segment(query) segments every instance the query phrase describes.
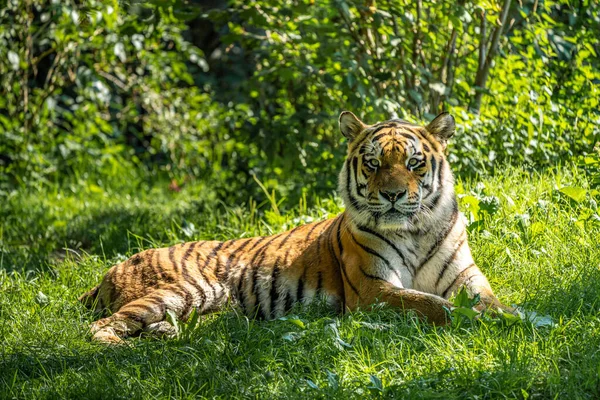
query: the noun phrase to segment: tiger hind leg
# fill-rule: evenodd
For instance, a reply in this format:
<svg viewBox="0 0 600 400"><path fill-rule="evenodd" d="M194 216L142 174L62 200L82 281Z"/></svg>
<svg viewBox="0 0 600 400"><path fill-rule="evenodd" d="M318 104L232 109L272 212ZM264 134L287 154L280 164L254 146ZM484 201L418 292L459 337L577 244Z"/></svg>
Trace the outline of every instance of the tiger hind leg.
<svg viewBox="0 0 600 400"><path fill-rule="evenodd" d="M93 323L90 329L93 341L108 344L123 344L123 339L145 330L151 333L166 333L171 332L166 325L159 323L164 322L167 310L173 311L178 318L185 319L194 306L200 306L200 300L180 287L173 286L158 289L147 295L126 304L110 317L104 318Z"/></svg>

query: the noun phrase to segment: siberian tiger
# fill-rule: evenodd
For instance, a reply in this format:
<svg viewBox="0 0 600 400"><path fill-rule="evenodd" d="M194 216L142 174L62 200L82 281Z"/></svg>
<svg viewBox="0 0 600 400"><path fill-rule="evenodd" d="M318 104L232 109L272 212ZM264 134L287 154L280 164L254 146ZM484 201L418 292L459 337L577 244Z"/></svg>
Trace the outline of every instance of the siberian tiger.
<svg viewBox="0 0 600 400"><path fill-rule="evenodd" d="M282 316L296 303L309 303L319 296L340 312L383 302L400 310L413 310L420 317L438 326L449 322L450 296L463 285L471 295L480 294L480 310L487 307L508 309L497 300L486 278L475 264L468 245L465 224L459 212L453 186L453 176L444 154L447 141L455 132L454 117L444 112L425 127L394 119L368 126L350 112L343 112L339 119L340 131L348 140L347 156L339 176L339 192L346 206L346 211L334 218L297 227L289 231L271 236L229 240L225 242L201 241L180 244L167 248L146 250L111 268L99 285L80 297L80 301L98 311L103 310L113 314L96 322L90 327L94 340L106 343L119 343L126 337L141 331L167 333L173 328L165 319L168 309L184 321L195 308L200 314L218 310L231 301L238 303L247 315L270 319Z"/></svg>

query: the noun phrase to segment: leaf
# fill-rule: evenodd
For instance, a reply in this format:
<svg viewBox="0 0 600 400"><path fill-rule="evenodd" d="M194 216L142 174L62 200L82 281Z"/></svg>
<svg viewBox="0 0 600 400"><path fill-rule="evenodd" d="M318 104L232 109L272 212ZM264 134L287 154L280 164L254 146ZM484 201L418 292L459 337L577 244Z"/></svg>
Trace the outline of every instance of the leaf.
<svg viewBox="0 0 600 400"><path fill-rule="evenodd" d="M48 304L49 303L49 299L48 298L45 294L40 291L39 291L35 297L35 302L40 305L44 306Z"/></svg>
<svg viewBox="0 0 600 400"><path fill-rule="evenodd" d="M479 204L480 210L487 214L492 215L496 213L500 207L500 202L498 197L494 196L486 196L482 198L481 197Z"/></svg>
<svg viewBox="0 0 600 400"><path fill-rule="evenodd" d="M430 85L430 89L437 93L441 95L445 94L446 90L446 86L442 83L438 82L434 83L431 83Z"/></svg>
<svg viewBox="0 0 600 400"><path fill-rule="evenodd" d="M382 382L378 377L374 375L370 375L370 379L371 385L367 388L372 389L382 392L383 392L383 386Z"/></svg>
<svg viewBox="0 0 600 400"><path fill-rule="evenodd" d="M565 195L578 203L582 202L585 198L587 192L585 189L578 187L564 187L560 189L559 188L559 192Z"/></svg>
<svg viewBox="0 0 600 400"><path fill-rule="evenodd" d="M298 332L289 332L282 335L282 339L283 339L290 342L294 342L298 340L301 336Z"/></svg>
<svg viewBox="0 0 600 400"><path fill-rule="evenodd" d="M467 208L468 212L470 210L471 222L477 221L481 219L479 211L480 209L480 200L474 196L470 195L460 197L460 203Z"/></svg>
<svg viewBox="0 0 600 400"><path fill-rule="evenodd" d="M350 344L346 342L339 337L337 337L335 342L337 345L338 349L348 348L352 348L353 346Z"/></svg>
<svg viewBox="0 0 600 400"><path fill-rule="evenodd" d="M114 49L114 53L119 59L122 63L125 63L127 58L126 56L124 44L121 42L119 42L115 44Z"/></svg>
<svg viewBox="0 0 600 400"><path fill-rule="evenodd" d="M501 320L505 322L506 324L510 326L516 323L521 323L523 318L519 315L515 315L511 313L501 313L500 316Z"/></svg>
<svg viewBox="0 0 600 400"><path fill-rule="evenodd" d="M305 380L309 387L314 388L312 389L316 389L318 390L319 388L314 382L309 379L305 379Z"/></svg>
<svg viewBox="0 0 600 400"><path fill-rule="evenodd" d="M178 319L174 311L170 309L166 311L166 318L169 323L173 326L176 332L176 336L179 337L181 330Z"/></svg>
<svg viewBox="0 0 600 400"><path fill-rule="evenodd" d="M479 303L480 298L478 294L472 298L469 297L468 292L463 285L454 298L453 303L454 307L463 307L470 308Z"/></svg>
<svg viewBox="0 0 600 400"><path fill-rule="evenodd" d="M19 68L20 59L18 54L12 51L8 51L8 60L13 70L18 70Z"/></svg>
<svg viewBox="0 0 600 400"><path fill-rule="evenodd" d="M199 313L197 308L195 307L194 307L191 314L186 323L186 325L192 328L194 328L198 325L200 318L200 313Z"/></svg>
<svg viewBox="0 0 600 400"><path fill-rule="evenodd" d="M462 315L466 317L471 321L480 313L471 308L461 307L457 307L452 310L452 312L453 316L458 315Z"/></svg>
<svg viewBox="0 0 600 400"><path fill-rule="evenodd" d="M556 325L551 316L547 315L540 315L534 311L524 311L523 312L525 320L529 322L536 327L555 327Z"/></svg>
<svg viewBox="0 0 600 400"><path fill-rule="evenodd" d="M305 324L300 319L294 318L288 318L287 321L288 321L301 328L301 329L305 329Z"/></svg>
<svg viewBox="0 0 600 400"><path fill-rule="evenodd" d="M333 372L329 371L331 370L326 370L328 382L329 385L332 389L337 390L339 386L339 382L338 384L339 379L338 375Z"/></svg>
<svg viewBox="0 0 600 400"><path fill-rule="evenodd" d="M409 91L409 96L413 99L415 103L420 104L423 102L423 98L421 94L418 92L412 89L410 90Z"/></svg>
<svg viewBox="0 0 600 400"><path fill-rule="evenodd" d="M468 303L468 295L466 291L463 286L456 296L453 302L454 306L459 307L463 307L467 305Z"/></svg>
<svg viewBox="0 0 600 400"><path fill-rule="evenodd" d="M188 221L184 219L182 223L181 230L184 235L188 238L192 238L196 231L195 225L191 222L188 222Z"/></svg>

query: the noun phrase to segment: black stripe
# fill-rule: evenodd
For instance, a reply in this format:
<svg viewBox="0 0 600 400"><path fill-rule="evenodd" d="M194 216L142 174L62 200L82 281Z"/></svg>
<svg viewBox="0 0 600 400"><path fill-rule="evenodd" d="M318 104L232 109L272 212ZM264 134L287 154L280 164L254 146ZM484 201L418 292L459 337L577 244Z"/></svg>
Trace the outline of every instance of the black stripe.
<svg viewBox="0 0 600 400"><path fill-rule="evenodd" d="M274 318L277 316L276 312L276 308L277 302L279 298L279 293L277 290L277 282L279 274L278 262L277 261L273 267L273 270L271 276L271 286L270 295L271 299L270 310L271 317Z"/></svg>
<svg viewBox="0 0 600 400"><path fill-rule="evenodd" d="M382 133L375 136L373 136L371 140L374 142L379 140L384 137L389 135L389 133ZM374 132L376 132L380 130L385 128L386 127L381 127Z"/></svg>
<svg viewBox="0 0 600 400"><path fill-rule="evenodd" d="M173 265L173 268L176 274L178 271L177 264L175 261L174 257L174 253L176 248L175 246L171 246L168 250L168 255L169 259Z"/></svg>
<svg viewBox="0 0 600 400"><path fill-rule="evenodd" d="M213 257L214 258L217 254L217 252L223 247L224 243L225 242L219 242L219 244L213 248L209 254L208 254L204 263L202 267L200 267L200 270L204 270L207 267ZM197 259L197 263L199 264L199 259L201 254L199 252Z"/></svg>
<svg viewBox="0 0 600 400"><path fill-rule="evenodd" d="M253 246L249 249L247 250L250 252L255 248L261 243L265 240L269 238L269 236L264 236L266 237L260 237L258 241L252 245ZM251 239L255 239L257 238L253 238Z"/></svg>
<svg viewBox="0 0 600 400"><path fill-rule="evenodd" d="M438 191L440 191L440 193L443 186L444 168L445 165L443 157L442 159L441 157L439 161L438 174L438 185L439 183Z"/></svg>
<svg viewBox="0 0 600 400"><path fill-rule="evenodd" d="M215 275L217 279L221 279L222 275L222 266L220 261L220 257L217 257L214 272L215 270ZM229 240L224 243L224 244L220 251L224 251L235 243L238 240Z"/></svg>
<svg viewBox="0 0 600 400"><path fill-rule="evenodd" d="M200 249L205 243L206 245L207 241L196 241L195 243L194 241L184 254L183 258L182 259L182 263L186 261L194 250L195 250L197 245L201 242Z"/></svg>
<svg viewBox="0 0 600 400"><path fill-rule="evenodd" d="M361 168L360 171L361 174L365 180L368 180L368 175L364 170L364 168ZM365 187L367 186L366 184Z"/></svg>
<svg viewBox="0 0 600 400"><path fill-rule="evenodd" d="M471 264L459 273L458 273L456 277L451 284L447 287L445 291L443 292L442 297L445 298L448 293L449 290L455 285L459 278L462 274L464 272L476 265L473 263L471 263ZM466 282L473 277L477 275L478 274L473 274L475 275L471 275L464 281Z"/></svg>
<svg viewBox="0 0 600 400"><path fill-rule="evenodd" d="M311 235L316 228L326 222L331 220L326 219L316 223L315 224L309 231L306 237L305 241L308 241Z"/></svg>
<svg viewBox="0 0 600 400"><path fill-rule="evenodd" d="M386 280L382 278L368 273L363 269L362 265L359 264L359 268L363 275L364 275L368 278L375 280L379 280L384 281Z"/></svg>
<svg viewBox="0 0 600 400"><path fill-rule="evenodd" d="M398 127L394 124L386 124L381 126L377 126L375 127L377 128L370 132L368 132L364 135L360 141L355 141L351 143L351 147L349 150L350 153L354 152L356 148L358 148L362 146L364 142L368 139L368 137L373 135L380 131L381 130L387 128L391 128Z"/></svg>
<svg viewBox="0 0 600 400"><path fill-rule="evenodd" d="M441 189L442 187L441 181L439 181L440 178L441 164L439 166L436 159L433 155L430 160L431 164L431 192L422 200L428 200L432 195L436 195L435 196L432 202L431 210L436 206L442 193ZM437 187L435 191L432 190L435 185L436 177L437 176L439 182L440 182ZM443 163L443 158L442 161Z"/></svg>
<svg viewBox="0 0 600 400"><path fill-rule="evenodd" d="M361 192L359 189L358 174L358 158L354 157L352 163L353 171L357 194L361 197L365 197Z"/></svg>
<svg viewBox="0 0 600 400"><path fill-rule="evenodd" d="M320 271L318 271L317 276L317 283L315 293L315 297L317 297L322 289L322 272Z"/></svg>
<svg viewBox="0 0 600 400"><path fill-rule="evenodd" d="M229 278L229 272L234 259L236 259L237 254L241 251L249 244L255 239L253 238L249 239L248 238L245 242L232 252L230 254L226 262L224 269L224 275L218 276L217 277L218 279L223 280L228 280Z"/></svg>
<svg viewBox="0 0 600 400"><path fill-rule="evenodd" d="M135 307L141 311L145 311L145 312L153 314L156 312L153 306L151 305L132 302L131 304L127 304L126 307L127 308ZM134 311L122 310L124 311L119 311L119 313L135 313L135 311Z"/></svg>
<svg viewBox="0 0 600 400"><path fill-rule="evenodd" d="M451 218L448 225L436 238L434 243L428 252L424 260L421 264L417 269L421 270L423 266L425 266L438 251L440 247L445 241L455 225L458 218L458 205L455 198L454 198Z"/></svg>
<svg viewBox="0 0 600 400"><path fill-rule="evenodd" d="M349 160L346 160L344 166L345 164L347 178L346 185L346 189L348 196L349 200L349 204L347 205L351 206L358 211L365 207L363 206L362 206L354 196L352 193L351 189L351 185L350 168L348 161Z"/></svg>
<svg viewBox="0 0 600 400"><path fill-rule="evenodd" d="M217 253L223 246L225 242L219 242L211 251L206 257L204 264L200 267L198 269L199 274L202 276L203 280L210 288L214 297L215 291L214 286L211 284L209 279L205 276L204 270L208 265L213 258L217 257ZM205 309L203 308L210 305L207 302L207 297L206 292L194 278L187 274L188 281L194 288L198 290L201 296L202 300L202 304L199 309ZM200 265L200 257L203 253L198 253L196 260L196 265Z"/></svg>
<svg viewBox="0 0 600 400"><path fill-rule="evenodd" d="M216 296L216 291L214 286L207 277L202 270L197 271L199 272L204 282L209 286L212 293L213 300ZM203 307L208 306L207 299L205 292L202 287L198 285L194 285L194 287L201 290L203 294L203 300L204 298L203 304L204 302Z"/></svg>
<svg viewBox="0 0 600 400"><path fill-rule="evenodd" d="M430 151L430 147L425 143L422 144L424 150L428 152Z"/></svg>
<svg viewBox="0 0 600 400"><path fill-rule="evenodd" d="M132 311L121 311L118 313L122 315L126 318L141 324L142 325L142 329L147 326L147 324L145 318L136 313Z"/></svg>
<svg viewBox="0 0 600 400"><path fill-rule="evenodd" d="M421 133L418 129L414 129L416 130L411 130L411 134L412 132L419 140L423 142L427 142L428 141L426 137L423 135Z"/></svg>
<svg viewBox="0 0 600 400"><path fill-rule="evenodd" d="M304 283L303 278L299 278L298 280L296 292L296 302L300 302L303 300L304 296Z"/></svg>
<svg viewBox="0 0 600 400"><path fill-rule="evenodd" d="M251 292L253 296L254 300L254 306L260 306L260 293L257 293L257 287L258 274L261 268L261 264L265 257L266 251L263 251L255 266L254 262L251 262L250 267L252 270L252 281L251 279L252 285ZM264 315L262 308L259 309L260 313Z"/></svg>
<svg viewBox="0 0 600 400"><path fill-rule="evenodd" d="M288 290L285 292L284 307L284 313L287 313L293 307L294 303Z"/></svg>
<svg viewBox="0 0 600 400"><path fill-rule="evenodd" d="M281 249L283 246L292 235L294 232L303 227L303 225L300 225L289 231L288 233L283 240L282 240L277 249Z"/></svg>
<svg viewBox="0 0 600 400"><path fill-rule="evenodd" d="M389 269L395 274L397 278L401 281L401 278L397 271L392 267L390 262L376 251L373 249L359 242L351 231L349 231L351 236L351 237L356 244L366 252L376 257L377 257L383 261L387 267Z"/></svg>
<svg viewBox="0 0 600 400"><path fill-rule="evenodd" d="M256 260L264 251L278 236L272 236L268 241L255 252L253 257L248 265L243 268L240 274L240 279L237 286L237 293L240 294L240 293L245 294L241 289L244 282L244 277L249 267L252 271L254 269L254 265ZM258 242L261 242L268 237L264 237ZM255 248L258 243L251 247ZM252 292L254 292L254 288L253 286ZM245 301L245 295L244 297L244 303ZM255 275L255 273L252 274Z"/></svg>
<svg viewBox="0 0 600 400"><path fill-rule="evenodd" d="M189 314L192 311L193 297L183 286L180 286L181 290L184 294L183 299L184 297L184 306L180 317L182 320L185 319L185 316L189 316Z"/></svg>
<svg viewBox="0 0 600 400"><path fill-rule="evenodd" d="M466 239L462 239L459 243L455 250L454 250L452 254L444 263L441 270L440 270L438 278L436 282L435 287L436 287L436 289L440 282L443 278L448 267L454 260L458 252L462 247L466 241Z"/></svg>
<svg viewBox="0 0 600 400"><path fill-rule="evenodd" d="M437 161L435 157L433 155L430 159L431 167L432 185L433 187L433 178L435 175L437 171L436 172L437 165Z"/></svg>
<svg viewBox="0 0 600 400"><path fill-rule="evenodd" d="M380 234L374 231L369 228L362 226L358 226L358 229L364 232L366 232L378 238L383 241L395 250L395 251L401 259L404 265L410 268L414 275L415 269L415 268L412 264L408 263L404 256L398 247L392 242L391 241Z"/></svg>
<svg viewBox="0 0 600 400"><path fill-rule="evenodd" d="M160 265L158 261L158 252L154 249L151 250L146 250L151 253L149 253L148 262L152 270L157 277L160 282L163 278L163 274L161 270ZM156 265L154 262L154 255L156 255Z"/></svg>
<svg viewBox="0 0 600 400"><path fill-rule="evenodd" d="M198 292L201 298L202 302L201 308L205 306L207 302L207 297L205 291L198 282L193 276L189 274L187 263L189 257L196 246L200 242L195 242L188 248L183 257L181 263L181 269L182 277L185 281L193 286ZM205 283L209 285L214 295L214 289L206 277L201 269L197 270L203 278ZM200 247L206 243L204 241Z"/></svg>
<svg viewBox="0 0 600 400"><path fill-rule="evenodd" d="M174 293L180 297L184 300L184 307L182 311L182 315L184 315L187 310L191 307L191 304L193 300L193 298L189 292L180 284L169 289L170 291Z"/></svg>
<svg viewBox="0 0 600 400"><path fill-rule="evenodd" d="M371 132L368 133L368 135L374 135L380 131L387 128L394 128L397 126L389 124L387 124L380 126L376 127L376 129ZM377 140L374 136L371 140Z"/></svg>
<svg viewBox="0 0 600 400"><path fill-rule="evenodd" d="M333 240L330 240L329 243L330 250L338 266L342 273L343 277L352 289L360 299L361 297L358 292L356 288L349 279L346 272L344 264L340 261L335 253L333 246ZM340 233L342 221L345 214L342 214L339 220L338 225L336 236L340 255L342 258L343 251L343 247L341 241L341 237Z"/></svg>
<svg viewBox="0 0 600 400"><path fill-rule="evenodd" d="M176 281L176 277L171 274L167 273L167 272L160 263L160 257L161 253L160 251L156 251L157 257L156 256L157 267L160 272L161 275L160 279L164 282L168 284L173 283Z"/></svg>
<svg viewBox="0 0 600 400"><path fill-rule="evenodd" d="M417 141L416 140L415 136L412 134L407 133L405 132L401 132L400 135L412 141L413 142Z"/></svg>
<svg viewBox="0 0 600 400"><path fill-rule="evenodd" d="M381 133L378 135L374 135L378 132L383 129L388 129L397 128L397 125L387 124L382 126L381 126L376 129L372 132L369 132L369 135L371 135L371 141L374 142L378 141L380 139L385 136L389 135L389 133Z"/></svg>
<svg viewBox="0 0 600 400"><path fill-rule="evenodd" d="M430 209L432 210L437 207L438 203L442 196L443 183L442 179L443 175L444 163L443 159L440 159L440 164L438 168L438 186L433 201L432 201Z"/></svg>

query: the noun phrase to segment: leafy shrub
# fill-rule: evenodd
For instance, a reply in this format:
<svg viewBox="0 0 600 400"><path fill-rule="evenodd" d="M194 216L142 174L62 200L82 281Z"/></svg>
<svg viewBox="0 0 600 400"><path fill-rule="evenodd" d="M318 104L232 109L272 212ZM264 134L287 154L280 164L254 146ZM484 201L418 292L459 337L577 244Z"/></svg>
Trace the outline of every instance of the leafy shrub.
<svg viewBox="0 0 600 400"><path fill-rule="evenodd" d="M0 12L0 191L52 181L86 180L115 187L141 179L150 182L173 180L174 191L189 178L209 181L222 198L264 197L254 175L270 190L277 189L282 195L297 198L309 191L326 194L334 188L345 145L335 123L341 110L350 108L370 123L396 115L415 122L427 121L444 108L456 115L460 128L451 150L451 161L460 173L478 173L508 162L524 163L536 168L589 152L600 136L598 107L600 7L596 2L469 2L385 2L332 0L320 2L244 1L232 0L211 10L174 0L155 0L151 2L12 0ZM213 29L214 43L207 47L197 42L197 30Z"/></svg>

